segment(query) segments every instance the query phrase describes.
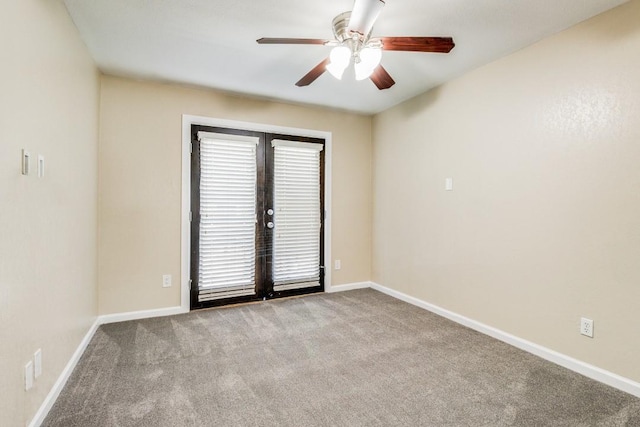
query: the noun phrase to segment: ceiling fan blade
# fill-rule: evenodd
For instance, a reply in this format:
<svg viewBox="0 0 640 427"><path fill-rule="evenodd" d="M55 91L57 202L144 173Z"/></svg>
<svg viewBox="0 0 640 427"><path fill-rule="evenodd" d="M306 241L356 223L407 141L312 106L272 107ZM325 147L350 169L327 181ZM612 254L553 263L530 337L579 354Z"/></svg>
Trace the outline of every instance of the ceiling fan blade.
<svg viewBox="0 0 640 427"><path fill-rule="evenodd" d="M326 58L316 66L304 76L297 82L296 81L296 86L300 87L307 86L312 83L320 76L326 71L326 67L330 60L329 58Z"/></svg>
<svg viewBox="0 0 640 427"><path fill-rule="evenodd" d="M455 45L454 40L450 37L380 37L383 46L383 50L396 51L432 52L439 53L447 53L451 51Z"/></svg>
<svg viewBox="0 0 640 427"><path fill-rule="evenodd" d="M259 44L302 44L306 45L310 44L315 45L323 45L330 42L332 40L320 39L316 39L294 38L261 38L255 41Z"/></svg>
<svg viewBox="0 0 640 427"><path fill-rule="evenodd" d="M349 20L348 31L356 32L366 37L370 33L373 26L381 11L385 4L384 0L355 0L353 8Z"/></svg>
<svg viewBox="0 0 640 427"><path fill-rule="evenodd" d="M373 72L370 78L377 87L381 90L387 89L393 86L395 82L389 74L382 66L383 65L378 65L376 69Z"/></svg>

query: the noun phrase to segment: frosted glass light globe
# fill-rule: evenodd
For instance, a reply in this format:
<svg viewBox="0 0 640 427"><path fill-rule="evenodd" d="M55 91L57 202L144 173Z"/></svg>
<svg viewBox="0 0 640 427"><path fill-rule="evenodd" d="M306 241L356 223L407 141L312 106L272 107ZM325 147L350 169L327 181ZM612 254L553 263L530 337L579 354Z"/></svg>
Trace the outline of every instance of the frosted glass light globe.
<svg viewBox="0 0 640 427"><path fill-rule="evenodd" d="M340 80L345 70L349 65L351 61L352 54L350 49L346 46L341 45L333 48L330 54L330 62L325 68L336 78Z"/></svg>
<svg viewBox="0 0 640 427"><path fill-rule="evenodd" d="M375 69L379 64L381 60L382 54L382 50L379 48L373 48L367 47L360 50L359 54L360 62L355 63L355 74L357 80L363 80L371 76L371 75Z"/></svg>

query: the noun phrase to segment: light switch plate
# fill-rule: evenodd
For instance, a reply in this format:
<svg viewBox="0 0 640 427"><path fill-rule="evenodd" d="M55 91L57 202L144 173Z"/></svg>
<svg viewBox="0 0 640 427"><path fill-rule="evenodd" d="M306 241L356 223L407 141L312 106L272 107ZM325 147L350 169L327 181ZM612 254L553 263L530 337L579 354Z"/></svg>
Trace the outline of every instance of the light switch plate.
<svg viewBox="0 0 640 427"><path fill-rule="evenodd" d="M452 191L453 189L453 178L446 178L445 181L445 190L448 191Z"/></svg>
<svg viewBox="0 0 640 427"><path fill-rule="evenodd" d="M34 362L30 361L25 365L25 389L26 391L30 390L33 386L34 377L33 374L34 373L33 368L33 363Z"/></svg>
<svg viewBox="0 0 640 427"><path fill-rule="evenodd" d="M40 178L44 177L45 171L45 160L43 155L38 155L38 161L37 165L38 173L38 177Z"/></svg>
<svg viewBox="0 0 640 427"><path fill-rule="evenodd" d="M22 175L29 175L30 169L30 154L27 150L23 149L22 152Z"/></svg>
<svg viewBox="0 0 640 427"><path fill-rule="evenodd" d="M34 353L34 377L37 378L42 374L42 351L43 350L39 349Z"/></svg>

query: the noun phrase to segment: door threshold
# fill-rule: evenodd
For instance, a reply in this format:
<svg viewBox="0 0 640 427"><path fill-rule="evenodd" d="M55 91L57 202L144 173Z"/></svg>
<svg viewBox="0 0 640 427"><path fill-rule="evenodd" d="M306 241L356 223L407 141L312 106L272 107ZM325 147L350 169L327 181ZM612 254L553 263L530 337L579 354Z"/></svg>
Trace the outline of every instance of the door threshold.
<svg viewBox="0 0 640 427"><path fill-rule="evenodd" d="M286 296L262 300L239 302L230 304L192 309L188 312L197 312L238 307L253 305L255 305L267 302L280 301L294 299L316 295L325 293L325 291L316 292L303 294Z"/></svg>

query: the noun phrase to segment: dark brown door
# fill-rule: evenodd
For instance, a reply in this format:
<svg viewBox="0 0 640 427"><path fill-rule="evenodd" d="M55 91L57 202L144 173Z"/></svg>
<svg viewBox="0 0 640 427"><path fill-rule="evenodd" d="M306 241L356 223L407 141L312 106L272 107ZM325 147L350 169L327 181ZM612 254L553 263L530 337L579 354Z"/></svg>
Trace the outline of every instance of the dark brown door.
<svg viewBox="0 0 640 427"><path fill-rule="evenodd" d="M319 139L194 125L192 129L191 194L191 309L322 291L324 287L324 172L324 140Z"/></svg>

